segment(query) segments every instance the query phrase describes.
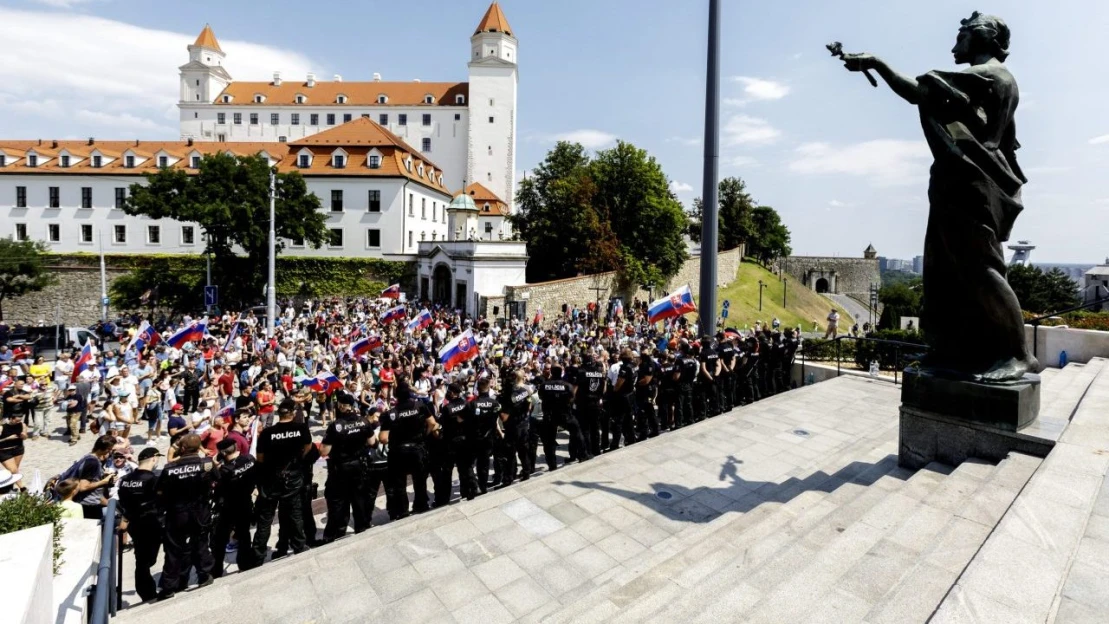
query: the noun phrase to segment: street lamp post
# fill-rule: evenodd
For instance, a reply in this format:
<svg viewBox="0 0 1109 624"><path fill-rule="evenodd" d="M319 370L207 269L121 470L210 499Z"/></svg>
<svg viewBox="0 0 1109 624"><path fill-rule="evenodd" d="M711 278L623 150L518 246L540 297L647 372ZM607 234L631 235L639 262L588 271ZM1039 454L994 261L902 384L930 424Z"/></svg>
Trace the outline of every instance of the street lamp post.
<svg viewBox="0 0 1109 624"><path fill-rule="evenodd" d="M272 338L275 332L276 297L275 292L275 264L276 244L275 221L275 173L271 168L270 176L269 236L268 241L269 250L268 265L267 298L267 335Z"/></svg>
<svg viewBox="0 0 1109 624"><path fill-rule="evenodd" d="M701 250L700 257L699 319L703 332L710 332L714 326L716 307L718 229L718 190L717 179L718 171L719 77L718 62L720 50L719 24L720 0L709 0L709 6L705 108L702 223Z"/></svg>
<svg viewBox="0 0 1109 624"><path fill-rule="evenodd" d="M783 307L787 306L788 278L783 278Z"/></svg>

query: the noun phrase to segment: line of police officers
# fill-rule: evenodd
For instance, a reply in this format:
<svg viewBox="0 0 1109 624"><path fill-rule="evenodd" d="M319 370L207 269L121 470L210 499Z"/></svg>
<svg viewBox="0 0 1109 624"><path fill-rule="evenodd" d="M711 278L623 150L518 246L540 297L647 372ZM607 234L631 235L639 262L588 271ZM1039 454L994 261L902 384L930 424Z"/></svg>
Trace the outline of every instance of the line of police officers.
<svg viewBox="0 0 1109 624"><path fill-rule="evenodd" d="M201 587L223 574L225 548L233 534L239 543L237 565L243 570L262 565L276 514L280 531L273 558L317 544L312 508L312 465L321 455L328 458L325 491L327 518L322 543L343 537L352 518L355 534L370 528L377 495L384 487L388 516L394 520L451 502L453 475L457 471L461 498L468 499L532 476L540 445L549 471L557 469L557 433L560 428L568 433L570 460L580 461L698 421L789 388L789 370L798 342L789 329L784 335L768 331L741 341L733 334L680 343L676 352L665 352L657 360L649 347L640 353L625 348L609 372L588 352L575 356L567 370L554 364L530 380L521 369L501 369L502 388L495 394L489 376L478 379L474 396L467 398L461 386L451 383L438 416L403 383L395 390L396 406L385 412L360 413L354 397L341 390L336 399L337 418L329 425L317 450L307 423L297 420L294 401L287 399L278 406L278 422L260 431L256 458L246 454L232 438L219 442L219 458L203 456L199 436L190 433L178 441L178 457L155 475L159 453L151 447L140 452L138 468L120 482L120 502L136 557L135 584L142 600L165 599L186 586L192 567ZM159 591L150 572L163 545L165 558ZM406 489L410 482L414 493L411 508ZM433 483L433 499L428 499L427 478Z"/></svg>

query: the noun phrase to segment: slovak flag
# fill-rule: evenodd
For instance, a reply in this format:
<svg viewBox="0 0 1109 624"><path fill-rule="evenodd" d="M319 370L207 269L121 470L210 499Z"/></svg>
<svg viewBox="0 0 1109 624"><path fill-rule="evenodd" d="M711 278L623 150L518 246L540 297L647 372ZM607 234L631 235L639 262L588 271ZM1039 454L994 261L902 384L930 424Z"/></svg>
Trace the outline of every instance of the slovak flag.
<svg viewBox="0 0 1109 624"><path fill-rule="evenodd" d="M160 336L148 322L144 320L133 338L127 348L128 351L133 350L140 353L145 347L155 345L159 341Z"/></svg>
<svg viewBox="0 0 1109 624"><path fill-rule="evenodd" d="M539 325L544 319L544 314L541 306L539 306L535 315L533 319L533 325Z"/></svg>
<svg viewBox="0 0 1109 624"><path fill-rule="evenodd" d="M357 358L371 351L382 347L383 343L380 337L375 335L371 335L366 337L351 344L349 348L350 353L353 358Z"/></svg>
<svg viewBox="0 0 1109 624"><path fill-rule="evenodd" d="M387 323L406 318L406 310L404 305L398 305L386 311L381 315L380 320L383 323Z"/></svg>
<svg viewBox="0 0 1109 624"><path fill-rule="evenodd" d="M385 289L381 291L380 298L399 299L401 293L401 289L399 284L394 284L389 286Z"/></svg>
<svg viewBox="0 0 1109 624"><path fill-rule="evenodd" d="M406 325L405 331L409 333L413 333L431 325L433 321L431 313L426 309L424 309Z"/></svg>
<svg viewBox="0 0 1109 624"><path fill-rule="evenodd" d="M681 316L687 313L696 312L696 307L689 286L685 285L672 293L668 297L664 297L652 303L648 309L649 323L654 323L658 321Z"/></svg>
<svg viewBox="0 0 1109 624"><path fill-rule="evenodd" d="M622 301L618 299L614 304L613 313L613 317L622 317L624 312L623 308Z"/></svg>
<svg viewBox="0 0 1109 624"><path fill-rule="evenodd" d="M232 329L229 333L228 338L225 343L223 348L224 352L230 350L234 345L235 340L241 332L241 322L236 322Z"/></svg>
<svg viewBox="0 0 1109 624"><path fill-rule="evenodd" d="M93 360L92 349L92 344L90 339L83 347L78 357L75 361L73 370L71 374L71 382L76 382L80 374L89 368Z"/></svg>
<svg viewBox="0 0 1109 624"><path fill-rule="evenodd" d="M310 376L302 376L294 379L295 382L316 392L321 392L325 390L325 384L318 377Z"/></svg>
<svg viewBox="0 0 1109 624"><path fill-rule="evenodd" d="M477 356L479 350L471 330L467 329L444 346L439 352L440 359L447 371L449 371L459 364L469 360Z"/></svg>
<svg viewBox="0 0 1109 624"><path fill-rule="evenodd" d="M330 392L336 389L343 389L343 383L332 373L328 371L323 371L318 374L316 378L321 387L321 391Z"/></svg>
<svg viewBox="0 0 1109 624"><path fill-rule="evenodd" d="M180 329L167 339L167 343L173 347L179 349L189 342L198 342L203 339L207 332L206 321L191 322L191 324Z"/></svg>
<svg viewBox="0 0 1109 624"><path fill-rule="evenodd" d="M738 339L742 339L742 335L740 331L735 328L729 327L724 329L723 333L726 340Z"/></svg>

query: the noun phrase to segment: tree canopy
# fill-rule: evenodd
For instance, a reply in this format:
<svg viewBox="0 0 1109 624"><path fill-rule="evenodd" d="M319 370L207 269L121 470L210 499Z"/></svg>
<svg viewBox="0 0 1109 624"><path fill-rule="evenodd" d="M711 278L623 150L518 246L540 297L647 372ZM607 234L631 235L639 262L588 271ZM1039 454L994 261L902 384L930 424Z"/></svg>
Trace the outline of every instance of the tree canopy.
<svg viewBox="0 0 1109 624"><path fill-rule="evenodd" d="M658 162L645 151L623 142L608 150L599 151L592 159L579 143L559 142L533 171L533 175L521 182L517 197L518 213L510 218L521 238L527 242L530 256L527 272L528 281L543 281L608 270L619 270L626 281L641 284L657 285L678 271L687 257L682 235L686 228L686 219L679 202L669 189L669 183Z"/></svg>
<svg viewBox="0 0 1109 624"><path fill-rule="evenodd" d="M748 192L744 181L737 177L726 177L718 183L718 251L730 249L746 243L746 255L756 258L765 264L778 257L787 256L792 252L790 245L790 232L773 208L759 205ZM695 242L701 242L703 218L703 202L701 198L695 198L688 232Z"/></svg>
<svg viewBox="0 0 1109 624"><path fill-rule="evenodd" d="M1031 265L1013 265L1008 268L1007 279L1018 299L1023 310L1035 313L1051 313L1078 305L1080 299L1077 284L1057 267L1046 273L1039 268Z"/></svg>
<svg viewBox="0 0 1109 624"><path fill-rule="evenodd" d="M0 320L4 319L2 305L5 298L24 295L40 291L56 282L56 278L45 266L44 254L47 250L45 243L38 241L16 241L5 238L0 240Z"/></svg>
<svg viewBox="0 0 1109 624"><path fill-rule="evenodd" d="M146 176L147 184L133 184L123 210L128 214L197 223L206 233L206 252L213 254L213 280L232 286L243 302L259 299L265 281L268 251L270 165L262 155L239 157L223 153L215 153L204 156L195 175L179 169L165 169ZM283 239L302 240L316 249L327 241L326 217L320 210L320 200L308 190L303 177L297 172L276 174L275 215L278 254L284 248ZM249 258L249 272L244 275L237 264L229 261L240 250ZM223 290L231 295L232 287Z"/></svg>
<svg viewBox="0 0 1109 624"><path fill-rule="evenodd" d="M878 294L879 301L884 307L878 325L882 329L899 329L902 316L920 317L922 305L922 279L918 277L911 279L882 285Z"/></svg>

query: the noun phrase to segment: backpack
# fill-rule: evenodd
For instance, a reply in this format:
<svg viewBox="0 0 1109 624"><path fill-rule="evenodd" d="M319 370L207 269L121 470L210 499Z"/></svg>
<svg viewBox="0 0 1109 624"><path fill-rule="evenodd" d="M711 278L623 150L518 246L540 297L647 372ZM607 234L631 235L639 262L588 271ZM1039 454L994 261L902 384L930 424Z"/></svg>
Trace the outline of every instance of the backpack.
<svg viewBox="0 0 1109 624"><path fill-rule="evenodd" d="M56 490L57 484L67 479L74 478L79 474L81 468L86 460L91 457L98 462L100 460L90 453L83 456L75 462L63 472L47 480L43 491L43 495L53 502L60 502L61 499Z"/></svg>

